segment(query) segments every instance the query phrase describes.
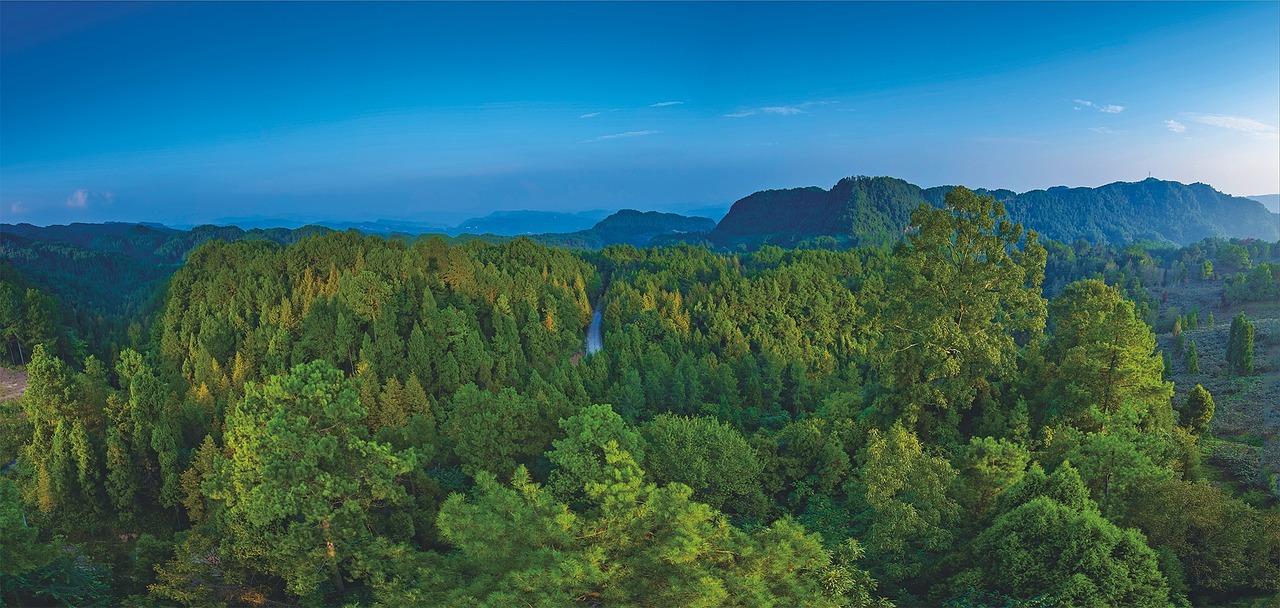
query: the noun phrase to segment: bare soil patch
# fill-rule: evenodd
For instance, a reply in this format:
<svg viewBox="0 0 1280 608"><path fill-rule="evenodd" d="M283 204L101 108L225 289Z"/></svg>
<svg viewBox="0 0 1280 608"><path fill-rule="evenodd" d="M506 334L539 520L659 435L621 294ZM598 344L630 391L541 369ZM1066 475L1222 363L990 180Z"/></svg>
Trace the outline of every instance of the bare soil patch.
<svg viewBox="0 0 1280 608"><path fill-rule="evenodd" d="M25 392L27 385L28 376L25 370L12 369L0 367L0 402L15 400Z"/></svg>

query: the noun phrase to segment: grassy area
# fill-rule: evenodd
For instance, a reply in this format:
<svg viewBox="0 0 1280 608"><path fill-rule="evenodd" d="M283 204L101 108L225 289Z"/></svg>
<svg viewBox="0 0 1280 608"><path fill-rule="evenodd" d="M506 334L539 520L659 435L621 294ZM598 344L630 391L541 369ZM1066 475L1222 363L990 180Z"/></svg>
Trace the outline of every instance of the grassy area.
<svg viewBox="0 0 1280 608"><path fill-rule="evenodd" d="M1215 482L1239 495L1268 489L1270 476L1280 471L1280 302L1252 302L1239 306L1227 305L1223 297L1223 284L1219 281L1191 281L1186 284L1171 284L1159 293L1161 304L1156 324L1158 346L1170 355L1172 366L1169 376L1175 383L1174 408L1180 407L1195 384L1202 384L1213 396L1217 410L1210 427L1213 438L1205 443L1205 467L1216 469L1208 475ZM1243 377L1230 374L1225 363L1231 317L1243 310L1255 324L1254 374ZM1183 331L1180 341L1172 333L1174 320L1198 307L1200 327ZM1186 347L1194 339L1198 355L1199 373L1187 372ZM1214 317L1214 325L1207 324L1210 312Z"/></svg>

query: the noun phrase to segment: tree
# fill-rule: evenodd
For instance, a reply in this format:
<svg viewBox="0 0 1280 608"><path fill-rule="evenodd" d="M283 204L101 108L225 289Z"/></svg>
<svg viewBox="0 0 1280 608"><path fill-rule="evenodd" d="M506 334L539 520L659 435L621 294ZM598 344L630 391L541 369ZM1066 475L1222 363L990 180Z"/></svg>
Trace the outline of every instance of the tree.
<svg viewBox="0 0 1280 608"><path fill-rule="evenodd" d="M1189 394L1186 402L1181 412L1181 425L1189 428L1197 434L1202 434L1207 430L1215 412L1215 407L1213 399L1209 392L1198 383Z"/></svg>
<svg viewBox="0 0 1280 608"><path fill-rule="evenodd" d="M895 248L883 319L884 337L873 366L886 390L876 404L894 419L900 418L926 436L955 435L961 414L988 392L991 383L1015 373L1017 353L1014 335L1041 332L1045 321L1045 302L1040 293L1046 254L1034 231L1024 234L1022 227L1007 220L1004 207L991 196L982 196L959 186L947 193L945 210L923 205L912 213L912 224L919 229L908 237L908 244Z"/></svg>
<svg viewBox="0 0 1280 608"><path fill-rule="evenodd" d="M477 388L475 384L468 384L457 391L453 397L443 429L454 445L454 451L461 462L463 471L473 476L482 470L507 475L517 467L518 459L528 465L549 446L555 433L555 420L542 415L540 404L508 387L493 394Z"/></svg>
<svg viewBox="0 0 1280 608"><path fill-rule="evenodd" d="M1172 427L1170 403L1173 389L1172 383L1163 381L1163 363L1150 328L1134 314L1134 306L1116 289L1099 280L1093 279L1071 283L1050 305L1050 318L1053 330L1045 350L1049 379L1048 385L1041 394L1042 417L1046 425L1061 421L1085 430L1096 430L1115 423L1158 429Z"/></svg>
<svg viewBox="0 0 1280 608"><path fill-rule="evenodd" d="M1180 569L1193 592L1193 600L1198 605L1228 604L1227 598L1256 594L1273 594L1280 590L1280 545L1275 525L1280 519L1273 514L1263 513L1204 481L1165 480L1157 483L1146 484L1130 503L1123 521L1143 530L1153 548L1169 550L1176 556Z"/></svg>
<svg viewBox="0 0 1280 608"><path fill-rule="evenodd" d="M1198 356L1196 344L1195 340L1191 340L1188 345L1187 351L1185 356L1187 372L1191 374L1195 374L1199 373Z"/></svg>
<svg viewBox="0 0 1280 608"><path fill-rule="evenodd" d="M56 556L53 547L37 541L39 532L38 528L28 525L24 512L19 490L13 480L0 476L0 555L5 556L0 561L0 602L5 599L5 583L8 578L22 575L50 562Z"/></svg>
<svg viewBox="0 0 1280 608"><path fill-rule="evenodd" d="M1230 330L1226 356L1229 370L1239 375L1247 375L1253 373L1253 353L1255 330L1254 324L1248 319L1244 312L1240 312L1233 318Z"/></svg>
<svg viewBox="0 0 1280 608"><path fill-rule="evenodd" d="M742 435L728 425L711 418L674 416L666 414L656 417L643 431L648 443L646 461L655 479L661 482L680 482L694 489L694 499L718 509L728 508L739 512L752 510L750 503L763 500L760 483L762 467L755 453Z"/></svg>
<svg viewBox="0 0 1280 608"><path fill-rule="evenodd" d="M219 513L225 551L254 568L283 578L290 593L318 600L327 580L341 591L344 578L358 578L369 573L389 549L389 541L372 533L369 519L374 508L402 503L407 496L396 480L416 463L413 453L392 453L390 446L369 440L357 394L341 372L323 360L295 366L288 374L273 376L260 386L249 385L243 400L228 414L224 441L229 455L215 454L213 472L203 484L205 493L225 506Z"/></svg>
<svg viewBox="0 0 1280 608"><path fill-rule="evenodd" d="M488 472L480 473L472 497L454 494L443 505L437 522L445 539L459 550L450 568L460 575L453 588L432 584L425 604L565 606L586 603L645 606L805 606L884 605L871 597L875 582L846 559L834 559L816 537L788 519L749 534L732 527L712 508L690 500L691 490L682 484L659 486L645 481L642 469L611 440L605 444L604 482L586 485L587 513L574 512L532 481L525 467L516 468L509 489Z"/></svg>
<svg viewBox="0 0 1280 608"><path fill-rule="evenodd" d="M566 437L553 441L553 448L545 454L554 467L550 475L547 487L558 500L570 504L582 500L587 484L607 482L604 448L610 441L614 442L623 450L639 458L644 459L643 439L640 434L613 411L610 405L593 405L558 423Z"/></svg>
<svg viewBox="0 0 1280 608"><path fill-rule="evenodd" d="M873 571L882 579L895 583L909 583L924 573L927 567L934 567L943 553L950 547L954 537L950 527L958 513L958 505L947 493L957 474L946 459L927 454L918 438L900 425L895 425L884 433L873 429L869 435L859 482L862 497L868 508L857 517L865 530L869 561Z"/></svg>
<svg viewBox="0 0 1280 608"><path fill-rule="evenodd" d="M1167 606L1170 602L1170 590L1157 565L1157 557L1138 530L1119 528L1102 516L1070 465L1063 465L1049 477L1037 466L1009 491L1007 499L1002 500L1002 514L973 541L970 569L958 575L951 585L967 584L1025 600L1040 598L1049 606Z"/></svg>

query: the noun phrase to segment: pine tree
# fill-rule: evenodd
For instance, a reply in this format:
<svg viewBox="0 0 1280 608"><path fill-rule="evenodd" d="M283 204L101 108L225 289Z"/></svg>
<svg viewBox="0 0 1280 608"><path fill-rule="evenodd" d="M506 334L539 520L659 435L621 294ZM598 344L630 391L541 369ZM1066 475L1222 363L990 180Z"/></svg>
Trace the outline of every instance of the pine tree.
<svg viewBox="0 0 1280 608"><path fill-rule="evenodd" d="M106 447L106 465L107 470L106 489L111 503L124 520L131 518L137 507L137 499L140 489L140 484L131 451L120 428L116 425L110 425L107 430Z"/></svg>
<svg viewBox="0 0 1280 608"><path fill-rule="evenodd" d="M1189 394L1186 403L1182 409L1180 421L1182 425L1191 429L1198 434L1202 434L1207 430L1215 412L1215 406L1211 394L1198 383Z"/></svg>
<svg viewBox="0 0 1280 608"><path fill-rule="evenodd" d="M1255 330L1254 324L1247 318L1244 312L1240 312L1233 319L1230 330L1227 351L1227 362L1229 370L1239 375L1247 375L1253 373L1253 353Z"/></svg>
<svg viewBox="0 0 1280 608"><path fill-rule="evenodd" d="M1186 359L1186 368L1188 373L1193 374L1199 373L1198 356L1196 344L1195 340L1190 340L1185 357Z"/></svg>

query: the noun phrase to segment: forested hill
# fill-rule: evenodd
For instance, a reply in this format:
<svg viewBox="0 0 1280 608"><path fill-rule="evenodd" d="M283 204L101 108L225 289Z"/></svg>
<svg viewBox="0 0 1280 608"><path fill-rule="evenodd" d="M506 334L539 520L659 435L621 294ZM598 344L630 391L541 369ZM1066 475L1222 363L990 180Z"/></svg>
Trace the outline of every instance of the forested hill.
<svg viewBox="0 0 1280 608"><path fill-rule="evenodd" d="M625 244L640 247L648 246L655 238L670 235L699 234L707 233L716 227L715 221L704 217L692 217L671 213L664 213L653 211L645 212L629 209L624 209L608 216L587 230L564 234L546 234L535 237L539 241L553 245L591 249L598 249L612 245Z"/></svg>
<svg viewBox="0 0 1280 608"><path fill-rule="evenodd" d="M911 211L926 200L920 188L900 179L885 177L854 177L841 180L830 191L815 187L757 192L736 202L729 212L709 235L712 242L722 246L772 244L787 246L815 237L834 237L839 241L854 244L865 242L881 243L896 239L909 223Z"/></svg>
<svg viewBox="0 0 1280 608"><path fill-rule="evenodd" d="M1184 246L1208 237L1280 239L1280 218L1256 201L1224 194L1203 183L1187 184L1151 179L1133 183L1119 182L1095 188L1055 188L1018 193L1008 190L977 190L981 194L989 194L1006 205L1010 218L1050 239L1069 242L1082 238L1092 242L1120 244L1137 240L1168 242ZM855 177L843 179L828 191L816 187L758 192L738 201L711 234L711 241L722 246L773 244L790 245L817 239L833 239L839 244L867 244L892 242L907 228L911 209L924 202L940 207L951 185L924 189L899 179L886 177Z"/></svg>

